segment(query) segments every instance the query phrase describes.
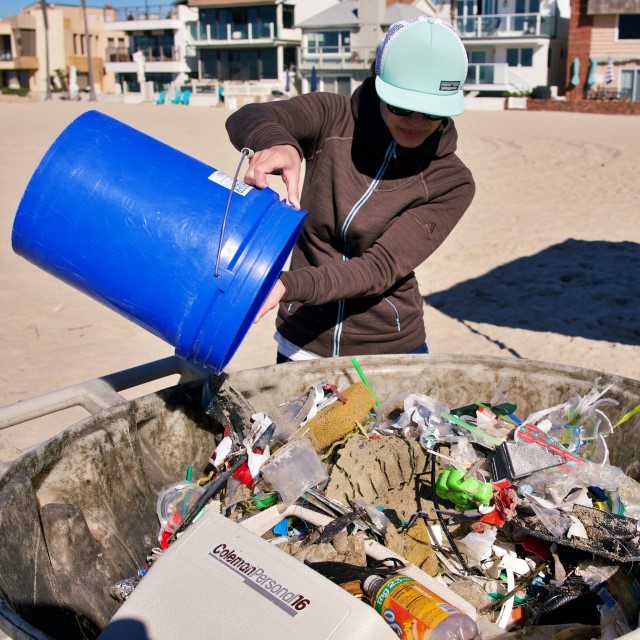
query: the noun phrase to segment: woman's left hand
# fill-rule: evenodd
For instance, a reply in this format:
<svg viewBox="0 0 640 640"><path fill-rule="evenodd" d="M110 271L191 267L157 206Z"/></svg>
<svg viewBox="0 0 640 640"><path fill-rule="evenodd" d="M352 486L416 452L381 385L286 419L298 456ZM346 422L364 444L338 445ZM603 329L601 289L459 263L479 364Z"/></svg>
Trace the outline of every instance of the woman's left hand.
<svg viewBox="0 0 640 640"><path fill-rule="evenodd" d="M285 293L286 289L284 285L280 279L278 279L268 296L260 311L254 320L254 324L257 324L263 316L273 309L277 307Z"/></svg>

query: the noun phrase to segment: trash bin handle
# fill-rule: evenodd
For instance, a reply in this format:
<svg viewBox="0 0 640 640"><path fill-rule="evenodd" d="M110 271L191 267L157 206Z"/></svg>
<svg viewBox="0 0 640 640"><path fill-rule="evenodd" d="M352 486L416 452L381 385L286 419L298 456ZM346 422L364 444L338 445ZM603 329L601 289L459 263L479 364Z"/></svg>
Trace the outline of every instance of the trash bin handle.
<svg viewBox="0 0 640 640"><path fill-rule="evenodd" d="M242 164L245 158L251 159L254 155L254 151L246 147L241 149L241 157L236 170L235 174L233 178L227 203L221 226L219 242L214 272L214 276L217 280L219 277L219 265L223 243L226 224L231 201L236 185L239 172Z"/></svg>
<svg viewBox="0 0 640 640"><path fill-rule="evenodd" d="M81 383L29 398L0 408L0 431L30 420L76 406L81 406L91 414L95 414L103 410L127 401L117 392L175 374L181 375L180 382L202 379L208 375L207 370L174 355L166 358L107 375Z"/></svg>

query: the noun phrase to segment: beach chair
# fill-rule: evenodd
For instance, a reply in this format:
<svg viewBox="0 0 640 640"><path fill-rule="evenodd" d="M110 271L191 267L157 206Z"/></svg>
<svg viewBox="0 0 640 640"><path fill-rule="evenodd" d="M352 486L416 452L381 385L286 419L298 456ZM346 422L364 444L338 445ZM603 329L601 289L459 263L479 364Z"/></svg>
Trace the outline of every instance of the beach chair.
<svg viewBox="0 0 640 640"><path fill-rule="evenodd" d="M186 105L188 105L190 100L191 90L186 89L182 93L182 97L181 104Z"/></svg>
<svg viewBox="0 0 640 640"><path fill-rule="evenodd" d="M158 96L153 102L158 105L162 105L165 103L167 92L165 91L161 91Z"/></svg>
<svg viewBox="0 0 640 640"><path fill-rule="evenodd" d="M182 100L182 92L180 91L178 91L170 102L173 104L180 104Z"/></svg>

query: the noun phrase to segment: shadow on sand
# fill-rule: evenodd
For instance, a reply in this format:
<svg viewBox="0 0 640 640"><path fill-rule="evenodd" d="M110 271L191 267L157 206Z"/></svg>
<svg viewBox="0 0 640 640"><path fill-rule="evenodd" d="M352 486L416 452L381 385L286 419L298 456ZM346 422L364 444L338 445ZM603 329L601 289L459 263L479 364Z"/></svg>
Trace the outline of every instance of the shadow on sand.
<svg viewBox="0 0 640 640"><path fill-rule="evenodd" d="M452 288L423 297L426 303L455 319L544 332L552 332L564 335L626 344L634 346L640 345L640 244L628 242L589 241L571 239L549 247L537 254L519 259L494 269L483 276L461 283Z"/></svg>

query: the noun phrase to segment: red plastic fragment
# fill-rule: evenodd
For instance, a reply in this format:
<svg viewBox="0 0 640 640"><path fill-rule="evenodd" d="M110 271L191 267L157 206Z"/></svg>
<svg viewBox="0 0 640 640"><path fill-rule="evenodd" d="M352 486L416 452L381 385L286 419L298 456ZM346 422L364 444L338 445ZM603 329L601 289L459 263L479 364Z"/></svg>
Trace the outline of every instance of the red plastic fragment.
<svg viewBox="0 0 640 640"><path fill-rule="evenodd" d="M534 537L535 536L529 536L520 542L526 551L534 554L534 555L543 560L547 560L551 556L550 548L552 543L549 541Z"/></svg>

